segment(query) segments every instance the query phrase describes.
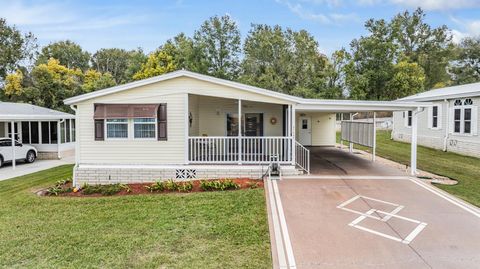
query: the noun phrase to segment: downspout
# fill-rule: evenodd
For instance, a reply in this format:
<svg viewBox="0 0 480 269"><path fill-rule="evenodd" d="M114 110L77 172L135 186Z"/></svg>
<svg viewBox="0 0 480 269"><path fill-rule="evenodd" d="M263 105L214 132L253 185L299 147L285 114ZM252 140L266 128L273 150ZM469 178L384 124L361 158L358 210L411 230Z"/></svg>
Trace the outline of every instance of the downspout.
<svg viewBox="0 0 480 269"><path fill-rule="evenodd" d="M74 112L75 110L75 124L76 128L75 135L75 163L73 168L72 179L72 184L75 188L76 186L76 171L78 166L79 156L79 150L78 129L77 124L78 124L77 120L78 116L77 114L77 110L74 105L70 105L70 107Z"/></svg>
<svg viewBox="0 0 480 269"><path fill-rule="evenodd" d="M446 112L445 110L446 115L446 119L444 124L445 126L445 132L443 144L443 151L447 152L447 144L449 136L449 118L450 114L449 101L446 99L444 99L444 103L446 104Z"/></svg>

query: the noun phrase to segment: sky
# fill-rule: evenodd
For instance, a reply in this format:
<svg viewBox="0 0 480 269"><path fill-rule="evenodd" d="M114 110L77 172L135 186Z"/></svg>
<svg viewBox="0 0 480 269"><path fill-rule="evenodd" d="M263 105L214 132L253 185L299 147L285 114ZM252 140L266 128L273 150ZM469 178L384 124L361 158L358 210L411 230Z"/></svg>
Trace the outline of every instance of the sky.
<svg viewBox="0 0 480 269"><path fill-rule="evenodd" d="M31 31L37 38L39 44L43 46L56 41L69 39L81 45L84 49L93 52L101 48L114 47L128 49L142 48L147 52L153 51L170 38L181 32L191 36L201 23L212 16L229 14L237 23L243 38L247 35L252 23L257 24L279 25L297 30L304 29L311 33L317 40L322 53L329 54L343 47L348 47L351 40L366 34L363 24L367 19L390 19L396 14L405 10L411 11L421 6L427 14L426 21L435 27L445 24L451 29L455 43L467 36L480 35L480 0L245 0L205 1L183 0L169 1L165 0L151 1L114 0L100 1L87 0L77 1L66 1L0 0L0 17L6 18L8 24L13 24L23 32Z"/></svg>

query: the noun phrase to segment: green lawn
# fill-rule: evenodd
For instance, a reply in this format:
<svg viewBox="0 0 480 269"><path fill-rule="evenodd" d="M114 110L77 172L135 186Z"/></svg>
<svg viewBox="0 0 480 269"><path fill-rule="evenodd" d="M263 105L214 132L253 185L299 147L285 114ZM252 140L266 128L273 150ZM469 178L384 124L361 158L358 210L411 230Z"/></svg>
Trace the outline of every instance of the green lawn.
<svg viewBox="0 0 480 269"><path fill-rule="evenodd" d="M449 152L445 152L425 147L419 146L417 164L419 169L458 180L459 184L451 186L439 185L436 186L467 201L477 206L480 206L480 159L477 158L464 156ZM409 165L410 161L410 144L391 140L389 131L377 131L377 155L403 164ZM355 147L369 151L370 149L359 146ZM340 139L339 133L337 133L337 140Z"/></svg>
<svg viewBox="0 0 480 269"><path fill-rule="evenodd" d="M181 268L271 268L270 246L264 194L262 189L188 194L146 195L93 198L38 197L31 191L71 176L72 166L68 165L0 182L0 268Z"/></svg>

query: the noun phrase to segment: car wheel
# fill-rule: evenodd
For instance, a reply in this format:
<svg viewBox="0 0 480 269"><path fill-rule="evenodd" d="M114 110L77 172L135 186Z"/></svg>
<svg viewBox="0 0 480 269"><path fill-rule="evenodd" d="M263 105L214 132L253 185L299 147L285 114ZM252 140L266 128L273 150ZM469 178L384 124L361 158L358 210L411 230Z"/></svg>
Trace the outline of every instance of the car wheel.
<svg viewBox="0 0 480 269"><path fill-rule="evenodd" d="M26 158L26 162L28 163L32 163L34 162L36 158L35 153L34 151L28 151Z"/></svg>

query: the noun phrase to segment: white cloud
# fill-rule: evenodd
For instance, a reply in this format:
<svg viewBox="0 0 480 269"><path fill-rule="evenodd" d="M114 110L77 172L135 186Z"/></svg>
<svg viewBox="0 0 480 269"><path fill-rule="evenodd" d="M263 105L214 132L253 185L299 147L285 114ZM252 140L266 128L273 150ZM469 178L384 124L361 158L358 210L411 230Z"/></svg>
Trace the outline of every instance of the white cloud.
<svg viewBox="0 0 480 269"><path fill-rule="evenodd" d="M318 22L322 24L339 24L344 23L350 21L358 21L358 16L354 14L329 13L328 14L320 13L315 13L305 8L299 3L293 3L287 0L276 0L276 2L286 5L289 9L292 12L301 18L307 20L314 21ZM317 2L326 2L328 1L314 0L312 1ZM340 3L340 0L335 1L336 2Z"/></svg>
<svg viewBox="0 0 480 269"><path fill-rule="evenodd" d="M456 24L459 29L455 29L451 30L452 36L452 41L456 43L459 43L463 38L471 36L480 36L480 20L467 20L459 19L454 17L450 17L450 20Z"/></svg>
<svg viewBox="0 0 480 269"><path fill-rule="evenodd" d="M480 7L480 1L476 0L390 0L391 3L403 6L412 7L412 8L421 7L426 10L442 10L457 9L461 9L473 7Z"/></svg>

